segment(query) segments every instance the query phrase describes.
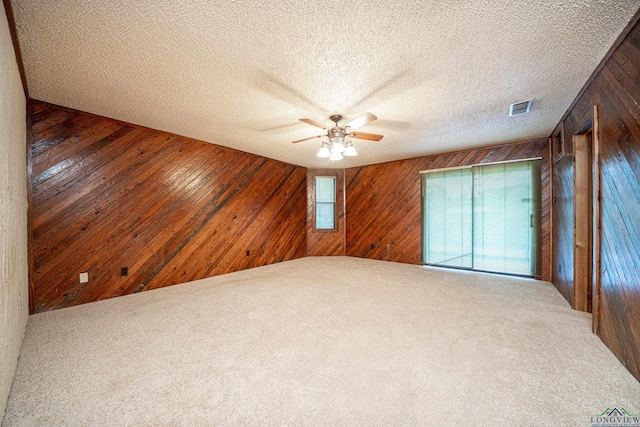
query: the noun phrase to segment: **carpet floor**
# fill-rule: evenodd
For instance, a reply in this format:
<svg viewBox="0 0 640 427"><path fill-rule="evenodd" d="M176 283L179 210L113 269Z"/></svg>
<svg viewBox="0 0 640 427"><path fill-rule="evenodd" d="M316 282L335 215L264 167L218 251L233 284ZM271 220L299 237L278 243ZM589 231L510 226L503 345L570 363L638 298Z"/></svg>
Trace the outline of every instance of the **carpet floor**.
<svg viewBox="0 0 640 427"><path fill-rule="evenodd" d="M484 426L590 426L590 417L602 413L606 408L623 407L631 414L640 415L640 384L590 330L591 316L572 310L552 285L546 282L345 257L310 257L184 284L31 316L2 426L224 426L315 425L386 426L393 425Z"/></svg>

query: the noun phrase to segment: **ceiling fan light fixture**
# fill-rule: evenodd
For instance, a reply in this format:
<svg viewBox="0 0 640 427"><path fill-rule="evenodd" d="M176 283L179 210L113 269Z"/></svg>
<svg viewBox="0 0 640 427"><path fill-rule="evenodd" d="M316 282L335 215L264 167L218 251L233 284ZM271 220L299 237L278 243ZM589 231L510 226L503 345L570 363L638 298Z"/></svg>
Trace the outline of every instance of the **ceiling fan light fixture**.
<svg viewBox="0 0 640 427"><path fill-rule="evenodd" d="M291 143L298 143L318 138L328 137L327 141L322 142L316 157L323 158L328 158L334 162L343 160L344 156L352 157L358 155L352 141L344 141L347 137L372 141L380 141L383 137L383 135L361 132L352 132L352 130L377 120L376 116L370 113L365 113L342 126L338 125L344 116L336 114L329 117L336 124L331 127L307 118L299 119L300 121L327 131L326 135L318 135L294 141Z"/></svg>
<svg viewBox="0 0 640 427"><path fill-rule="evenodd" d="M320 149L318 153L317 152L317 157L323 158L327 158L331 156L331 153L328 147L324 144L323 144Z"/></svg>
<svg viewBox="0 0 640 427"><path fill-rule="evenodd" d="M357 156L358 154L355 148L351 142L348 142L345 150L342 154L345 156Z"/></svg>
<svg viewBox="0 0 640 427"><path fill-rule="evenodd" d="M329 160L335 161L339 161L343 159L342 153L335 151L332 150L331 157L330 155Z"/></svg>

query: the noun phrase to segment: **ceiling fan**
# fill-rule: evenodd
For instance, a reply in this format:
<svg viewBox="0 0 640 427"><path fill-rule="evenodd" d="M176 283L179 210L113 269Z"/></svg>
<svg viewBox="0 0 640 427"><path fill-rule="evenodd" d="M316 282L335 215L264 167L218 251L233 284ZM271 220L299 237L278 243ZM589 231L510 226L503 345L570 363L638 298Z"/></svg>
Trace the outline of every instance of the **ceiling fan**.
<svg viewBox="0 0 640 427"><path fill-rule="evenodd" d="M348 122L343 126L339 126L339 122L343 120L343 115L332 115L329 119L336 124L330 127L311 119L305 118L299 119L300 121L320 128L327 131L326 135L319 135L294 141L291 143L296 143L319 138L328 137L328 141L323 141L320 150L317 155L318 157L327 158L334 161L342 160L343 156L356 156L357 153L351 141L345 142L345 138L349 137L357 139L372 141L380 141L384 135L352 131L355 129L377 120L376 116L370 113L366 113Z"/></svg>

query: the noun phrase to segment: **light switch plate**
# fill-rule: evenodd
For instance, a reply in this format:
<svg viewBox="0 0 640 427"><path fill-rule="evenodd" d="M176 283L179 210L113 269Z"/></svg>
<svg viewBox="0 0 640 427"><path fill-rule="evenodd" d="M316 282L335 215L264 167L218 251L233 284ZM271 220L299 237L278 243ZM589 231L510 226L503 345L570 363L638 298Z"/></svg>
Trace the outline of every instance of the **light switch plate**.
<svg viewBox="0 0 640 427"><path fill-rule="evenodd" d="M80 273L79 277L80 283L87 283L88 281L88 272L83 272L85 273Z"/></svg>

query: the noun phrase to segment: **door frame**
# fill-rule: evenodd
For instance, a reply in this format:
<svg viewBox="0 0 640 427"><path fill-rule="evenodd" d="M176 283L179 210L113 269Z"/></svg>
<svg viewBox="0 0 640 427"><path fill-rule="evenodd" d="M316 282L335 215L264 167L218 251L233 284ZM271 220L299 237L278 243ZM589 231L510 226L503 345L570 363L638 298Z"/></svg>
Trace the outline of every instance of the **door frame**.
<svg viewBox="0 0 640 427"><path fill-rule="evenodd" d="M592 228L593 220L593 205L592 194L593 190L592 177L593 162L592 157L592 133L592 122L590 121L577 132L573 136L574 172L574 205L573 284L573 309L581 311L589 311L589 296L592 296L593 262L593 232Z"/></svg>
<svg viewBox="0 0 640 427"><path fill-rule="evenodd" d="M587 295L589 290L586 286L590 279L591 290L592 331L597 334L599 327L601 283L601 205L600 156L599 145L600 133L598 105L594 105L591 115L573 136L574 162L576 158L576 149L579 139L590 133L591 137L591 160L590 171L581 171L587 174L591 182L590 193L587 197L591 197L588 221L588 230L587 235L581 238L586 238L589 246L585 253L578 254L577 233L580 226L577 220L576 201L579 196L577 189L577 181L580 171L577 171L577 164L574 163L574 272L573 295L573 309L587 311ZM578 271L577 256L587 257L586 261L590 269L588 280L576 280L582 273Z"/></svg>
<svg viewBox="0 0 640 427"><path fill-rule="evenodd" d="M599 110L598 105L593 105L593 114L592 167L593 202L594 206L593 215L593 275L592 285L593 287L592 294L592 330L594 334L599 334L599 325L601 310L601 280L602 276L601 271L601 175L600 144L601 134Z"/></svg>

